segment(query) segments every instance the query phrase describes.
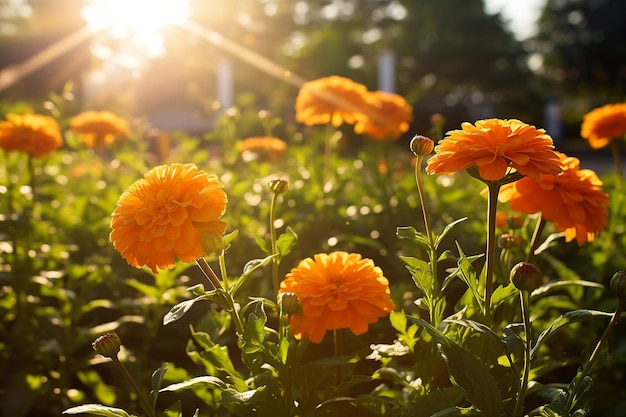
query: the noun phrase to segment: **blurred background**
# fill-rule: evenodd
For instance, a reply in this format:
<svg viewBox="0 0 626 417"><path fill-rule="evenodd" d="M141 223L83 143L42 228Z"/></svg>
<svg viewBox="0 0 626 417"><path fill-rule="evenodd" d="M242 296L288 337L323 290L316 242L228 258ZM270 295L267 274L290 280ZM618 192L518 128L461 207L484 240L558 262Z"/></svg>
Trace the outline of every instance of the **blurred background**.
<svg viewBox="0 0 626 417"><path fill-rule="evenodd" d="M289 118L300 82L334 74L349 77L371 88L395 92L405 97L415 108L414 123L406 138L428 127L431 114L442 113L450 130L464 121L490 117L515 118L545 128L561 146L579 144L580 117L595 106L624 100L626 89L626 2L620 0L241 0L130 1L108 0L0 0L0 100L5 107L19 101L41 100L71 81L76 98L84 108L110 108L127 117L144 116L157 128L207 131L218 113L243 102Z"/></svg>

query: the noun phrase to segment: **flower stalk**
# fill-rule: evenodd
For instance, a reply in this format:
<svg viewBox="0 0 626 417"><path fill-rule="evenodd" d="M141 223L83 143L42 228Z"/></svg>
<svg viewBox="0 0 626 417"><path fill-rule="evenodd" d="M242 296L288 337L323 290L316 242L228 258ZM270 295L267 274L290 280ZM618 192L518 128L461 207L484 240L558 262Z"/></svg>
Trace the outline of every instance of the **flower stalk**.
<svg viewBox="0 0 626 417"><path fill-rule="evenodd" d="M524 351L524 365L522 377L520 383L520 387L517 395L513 417L522 417L524 402L528 386L528 383L531 366L532 337L529 306L529 292L521 290L519 294L520 296L521 311L523 320L525 336Z"/></svg>

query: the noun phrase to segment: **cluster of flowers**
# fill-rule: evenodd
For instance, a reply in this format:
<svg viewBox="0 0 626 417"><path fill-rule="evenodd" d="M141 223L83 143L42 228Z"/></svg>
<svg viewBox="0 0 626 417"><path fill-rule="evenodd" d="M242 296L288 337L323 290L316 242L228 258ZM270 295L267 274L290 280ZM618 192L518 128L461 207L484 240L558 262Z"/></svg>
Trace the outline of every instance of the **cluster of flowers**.
<svg viewBox="0 0 626 417"><path fill-rule="evenodd" d="M545 219L553 222L556 229L564 232L567 242L576 239L579 244L593 240L607 225L609 196L602 191L602 182L593 171L580 168L578 159L556 152L552 140L544 131L517 120L488 119L462 125L461 129L452 131L434 148L436 155L428 160L427 173L449 173L466 170L487 183L502 186L499 196L501 201L509 201L512 209L528 214L541 213ZM134 267L148 266L153 272L174 267L176 261L193 262L209 253L221 250L222 236L227 226L220 219L226 211L227 197L217 176L201 171L195 164L172 164L155 167L122 194L112 215L110 239L114 247ZM300 262L280 284L280 293L295 293L302 302L303 314L291 316L292 331L297 338L305 337L316 343L322 340L327 330L348 328L355 334L363 334L369 325L396 308L391 300L388 280L374 263L359 254L339 252L317 254ZM296 100L296 120L307 125L330 124L335 127L345 123L354 125L354 131L377 139L395 139L408 130L413 108L397 95L381 92L371 92L364 86L346 78L332 76L304 83ZM53 118L29 113L23 115L9 114L6 121L0 123L0 147L6 151L20 150L39 158L62 145L60 128ZM87 112L72 118L70 128L89 146L103 146L129 133L126 122L109 112ZM591 112L584 119L582 134L596 148L626 134L626 104L607 105ZM254 144L264 147L277 147L283 153L285 146L272 140L255 139ZM422 156L430 153L434 147L421 147ZM512 174L518 175L515 182L509 180ZM250 141L247 149L254 149Z"/></svg>
<svg viewBox="0 0 626 417"><path fill-rule="evenodd" d="M56 119L50 116L42 115L29 112L23 114L8 113L5 121L0 121L0 146L5 152L14 151L25 152L36 158L40 158L60 148L63 144L61 129ZM101 147L109 145L117 139L127 137L130 132L128 124L126 120L109 111L87 111L79 114L70 119L70 130L76 134L88 147Z"/></svg>

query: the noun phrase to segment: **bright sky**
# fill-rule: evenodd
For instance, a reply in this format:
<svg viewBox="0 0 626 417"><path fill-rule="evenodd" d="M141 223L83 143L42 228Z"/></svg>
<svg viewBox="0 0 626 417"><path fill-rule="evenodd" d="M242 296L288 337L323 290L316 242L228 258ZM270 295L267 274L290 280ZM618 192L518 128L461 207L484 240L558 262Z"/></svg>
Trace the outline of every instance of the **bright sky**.
<svg viewBox="0 0 626 417"><path fill-rule="evenodd" d="M547 1L548 0L484 0L485 4L485 10L489 13L495 13L500 12L504 20L510 22L510 29L515 34L516 38L522 40L534 34L536 21Z"/></svg>

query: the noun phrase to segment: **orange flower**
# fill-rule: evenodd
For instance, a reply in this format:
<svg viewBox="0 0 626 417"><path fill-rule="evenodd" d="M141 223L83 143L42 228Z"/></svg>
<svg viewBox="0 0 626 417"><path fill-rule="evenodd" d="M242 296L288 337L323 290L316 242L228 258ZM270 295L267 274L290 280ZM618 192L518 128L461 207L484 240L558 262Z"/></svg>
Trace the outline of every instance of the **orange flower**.
<svg viewBox="0 0 626 417"><path fill-rule="evenodd" d="M29 112L25 114L17 114L9 113L6 117L7 121L0 121L0 148L7 152L15 150L29 153L34 157L41 157L59 148L63 144L59 125L53 117L30 113Z"/></svg>
<svg viewBox="0 0 626 417"><path fill-rule="evenodd" d="M248 161L255 160L260 158L271 161L278 159L287 150L287 143L275 137L264 136L262 137L252 137L245 139L239 143L238 148L241 153L244 160Z"/></svg>
<svg viewBox="0 0 626 417"><path fill-rule="evenodd" d="M626 134L626 103L620 103L618 104L608 104L595 109L584 115L581 127L581 136L589 141L591 147L597 149L606 146L611 140L618 139L623 139Z"/></svg>
<svg viewBox="0 0 626 417"><path fill-rule="evenodd" d="M561 170L558 156L554 150L552 139L543 130L516 120L487 119L477 121L475 126L468 122L462 123L462 129L448 132L446 137L435 148L436 155L428 161L427 170L428 174L460 171L474 166L478 167L480 177L488 181L497 181L506 176L512 167L521 174L526 175L538 180L541 174L558 174Z"/></svg>
<svg viewBox="0 0 626 417"><path fill-rule="evenodd" d="M296 99L296 120L308 126L331 123L336 128L343 123L354 124L359 120L365 117L362 113L367 104L366 99L367 87L344 77L336 76L330 76L304 83L300 90Z"/></svg>
<svg viewBox="0 0 626 417"><path fill-rule="evenodd" d="M118 252L133 266L139 268L143 265L149 266L155 274L157 269L172 269L175 265L175 257L184 262L192 262L209 252L219 249L226 224L219 220L225 210L227 198L223 190L223 185L215 175L201 171L193 164L174 164L158 166L146 173L144 177L133 184L122 194L112 215L110 240Z"/></svg>
<svg viewBox="0 0 626 417"><path fill-rule="evenodd" d="M559 153L563 168L562 173L557 176L542 174L538 182L530 178L524 178L514 183L504 185L500 191L499 197L500 201L508 201L513 210L529 214L540 212L544 219L552 221L556 230L565 232L566 242L572 241L575 237L579 246L586 241L593 241L599 232L607 226L608 216L609 196L602 191L602 182L593 170L579 168L580 161L576 158Z"/></svg>
<svg viewBox="0 0 626 417"><path fill-rule="evenodd" d="M118 139L129 135L129 128L127 122L122 118L109 111L87 111L79 114L70 119L70 129L75 132L82 141L89 147L100 147L108 145Z"/></svg>
<svg viewBox="0 0 626 417"><path fill-rule="evenodd" d="M365 112L368 117L357 121L354 130L357 134L365 134L377 140L394 139L398 139L400 135L409 129L409 124L412 119L412 106L409 105L404 98L396 94L380 91L368 92L366 98L370 106Z"/></svg>
<svg viewBox="0 0 626 417"><path fill-rule="evenodd" d="M291 270L281 284L280 293L292 292L296 294L303 304L303 314L291 316L291 329L296 338L306 337L314 343L321 343L327 330L349 328L355 335L366 333L369 324L388 314L395 306L391 299L388 281L379 267L375 266L371 259L362 258L360 254L339 251L328 254L319 254L301 261L297 267Z"/></svg>

